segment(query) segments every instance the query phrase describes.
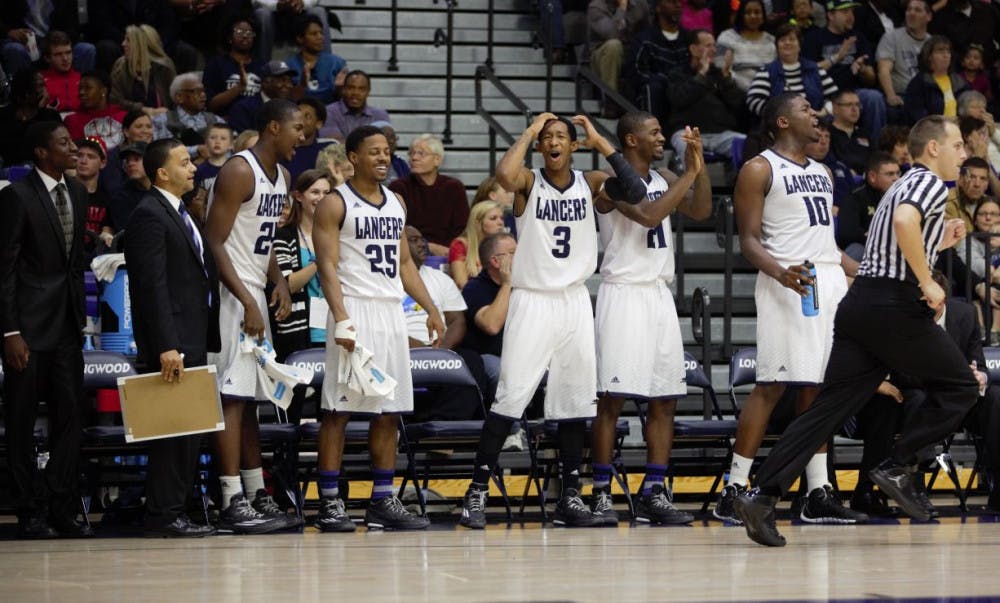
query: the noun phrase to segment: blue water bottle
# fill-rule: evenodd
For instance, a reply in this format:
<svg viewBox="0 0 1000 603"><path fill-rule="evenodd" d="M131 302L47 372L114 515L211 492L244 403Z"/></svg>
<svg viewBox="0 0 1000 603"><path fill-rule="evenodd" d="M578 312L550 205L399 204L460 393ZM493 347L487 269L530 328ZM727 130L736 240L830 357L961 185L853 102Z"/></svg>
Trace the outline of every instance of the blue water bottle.
<svg viewBox="0 0 1000 603"><path fill-rule="evenodd" d="M817 293L817 274L814 266L808 259L802 265L806 272L812 279L812 284L805 284L804 287L808 294L801 298L801 303L803 315L809 317L819 315L819 301Z"/></svg>

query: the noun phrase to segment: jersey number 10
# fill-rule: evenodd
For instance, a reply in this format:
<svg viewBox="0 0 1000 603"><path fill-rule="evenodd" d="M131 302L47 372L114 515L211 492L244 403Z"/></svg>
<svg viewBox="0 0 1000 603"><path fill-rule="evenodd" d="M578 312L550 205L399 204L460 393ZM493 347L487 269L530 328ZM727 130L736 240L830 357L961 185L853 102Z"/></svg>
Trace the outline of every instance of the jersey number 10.
<svg viewBox="0 0 1000 603"><path fill-rule="evenodd" d="M825 198L821 197L812 197L807 196L803 197L807 211L809 216L810 226L815 226L818 224L826 226L830 224L830 215Z"/></svg>

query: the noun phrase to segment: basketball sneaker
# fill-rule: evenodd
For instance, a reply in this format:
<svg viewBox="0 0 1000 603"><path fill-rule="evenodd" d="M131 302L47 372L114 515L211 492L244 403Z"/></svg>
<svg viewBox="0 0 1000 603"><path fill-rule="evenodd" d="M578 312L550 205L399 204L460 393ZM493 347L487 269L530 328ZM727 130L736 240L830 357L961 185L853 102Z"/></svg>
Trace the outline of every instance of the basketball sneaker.
<svg viewBox="0 0 1000 603"><path fill-rule="evenodd" d="M600 488L593 491L591 502L591 508L592 514L600 519L603 525L617 525L619 521L618 515L614 508L610 488Z"/></svg>
<svg viewBox="0 0 1000 603"><path fill-rule="evenodd" d="M486 520L485 509L489 491L469 488L466 493L463 499L462 514L459 523L463 526L472 529L484 529L486 525Z"/></svg>
<svg viewBox="0 0 1000 603"><path fill-rule="evenodd" d="M757 488L740 494L736 499L733 507L751 539L761 545L776 547L785 546L787 540L776 530L775 509L779 497L761 494Z"/></svg>
<svg viewBox="0 0 1000 603"><path fill-rule="evenodd" d="M603 525L604 521L601 517L596 516L583 501L578 491L571 488L566 490L564 494L557 503L552 523L559 526L578 527L591 527Z"/></svg>
<svg viewBox="0 0 1000 603"><path fill-rule="evenodd" d="M365 525L370 530L378 529L395 530L416 530L425 529L430 526L430 521L425 517L418 516L406 510L401 501L395 496L390 496L371 501L365 514Z"/></svg>
<svg viewBox="0 0 1000 603"><path fill-rule="evenodd" d="M251 505L254 509L266 517L284 521L286 529L297 528L303 526L304 522L301 518L294 514L287 513L279 506L271 495L267 494L267 490L259 489Z"/></svg>
<svg viewBox="0 0 1000 603"><path fill-rule="evenodd" d="M926 521L931 519L931 510L926 506L930 504L926 499L926 493L922 498L914 475L909 468L891 459L887 459L869 472L869 476L882 492L895 501L906 514L916 519Z"/></svg>
<svg viewBox="0 0 1000 603"><path fill-rule="evenodd" d="M814 488L808 494L801 508L799 516L802 521L815 524L854 524L867 522L869 518L866 514L853 510L845 506L830 484L819 488Z"/></svg>
<svg viewBox="0 0 1000 603"><path fill-rule="evenodd" d="M747 486L742 484L731 484L724 487L720 495L716 506L713 510L713 516L718 519L724 522L742 526L742 522L735 512L734 505L736 498L747 491Z"/></svg>
<svg viewBox="0 0 1000 603"><path fill-rule="evenodd" d="M218 530L235 534L263 534L283 530L288 527L286 519L278 517L268 517L254 509L243 493L232 495L229 506L219 514Z"/></svg>
<svg viewBox="0 0 1000 603"><path fill-rule="evenodd" d="M343 500L338 497L321 497L320 502L319 513L315 521L316 526L323 532L351 532L355 531L356 527L354 523L347 514Z"/></svg>
<svg viewBox="0 0 1000 603"><path fill-rule="evenodd" d="M661 484L652 485L652 489L649 494L640 496L636 505L636 521L646 523L672 525L688 524L694 521L694 515L677 509L672 503L672 493Z"/></svg>

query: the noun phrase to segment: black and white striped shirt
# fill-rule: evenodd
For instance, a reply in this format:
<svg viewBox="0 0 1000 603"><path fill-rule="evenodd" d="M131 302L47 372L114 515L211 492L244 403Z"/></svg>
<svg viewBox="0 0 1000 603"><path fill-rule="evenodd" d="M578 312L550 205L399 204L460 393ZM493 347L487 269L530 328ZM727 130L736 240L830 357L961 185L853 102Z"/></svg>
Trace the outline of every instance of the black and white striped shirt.
<svg viewBox="0 0 1000 603"><path fill-rule="evenodd" d="M900 249L893 225L893 216L896 208L904 204L912 205L920 211L922 218L921 227L924 249L930 268L937 260L939 246L944 232L945 212L948 190L944 182L922 164L915 165L887 191L878 205L870 226L863 259L857 272L858 276L885 278L917 282Z"/></svg>

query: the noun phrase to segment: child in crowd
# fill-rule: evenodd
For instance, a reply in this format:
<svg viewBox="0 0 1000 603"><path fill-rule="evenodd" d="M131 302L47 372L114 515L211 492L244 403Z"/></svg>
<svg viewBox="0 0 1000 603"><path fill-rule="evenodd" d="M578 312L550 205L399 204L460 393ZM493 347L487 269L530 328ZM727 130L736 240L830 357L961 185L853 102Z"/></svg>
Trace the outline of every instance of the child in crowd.
<svg viewBox="0 0 1000 603"><path fill-rule="evenodd" d="M217 123L209 126L206 131L205 142L208 153L208 158L198 166L195 176L195 186L209 191L223 165L230 156L233 148L233 139L231 127L224 123Z"/></svg>
<svg viewBox="0 0 1000 603"><path fill-rule="evenodd" d="M992 100L992 88L990 80L984 68L983 48L976 44L970 44L964 53L961 64L961 75L969 84L972 89L979 92L985 96L988 102Z"/></svg>

